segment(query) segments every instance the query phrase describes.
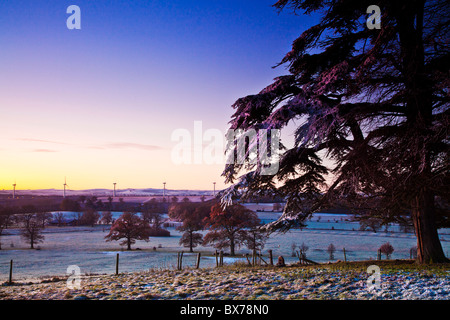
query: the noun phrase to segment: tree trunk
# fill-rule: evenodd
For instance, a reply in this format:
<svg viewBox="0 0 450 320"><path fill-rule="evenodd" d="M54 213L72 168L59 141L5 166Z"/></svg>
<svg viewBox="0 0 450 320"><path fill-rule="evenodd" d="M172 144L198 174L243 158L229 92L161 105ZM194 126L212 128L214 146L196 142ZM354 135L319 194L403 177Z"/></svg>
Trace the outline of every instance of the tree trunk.
<svg viewBox="0 0 450 320"><path fill-rule="evenodd" d="M190 251L192 254L193 250L193 231L190 231L189 234L189 239L190 243L189 244Z"/></svg>
<svg viewBox="0 0 450 320"><path fill-rule="evenodd" d="M230 254L231 256L235 256L235 244L234 237L230 237Z"/></svg>
<svg viewBox="0 0 450 320"><path fill-rule="evenodd" d="M415 202L413 205L412 215L417 241L417 262L421 264L433 263L448 262L443 251L438 234L435 219L434 197L431 192L423 191L415 198Z"/></svg>
<svg viewBox="0 0 450 320"><path fill-rule="evenodd" d="M412 199L412 218L417 239L417 262L421 264L443 262L448 261L445 256L438 235L435 214L434 195L426 185L432 181L432 166L430 146L427 142L426 132L432 127L432 106L433 86L425 71L425 55L423 37L424 5L425 0L413 2L408 8L406 13L399 2L397 19L403 63L403 74L405 78L405 91L408 95L406 101L408 122L415 130L419 138L412 149L417 155L415 160L411 164L411 172L418 172L417 179L411 181L416 185L418 181L424 184Z"/></svg>
<svg viewBox="0 0 450 320"><path fill-rule="evenodd" d="M127 239L127 250L131 250L131 239Z"/></svg>

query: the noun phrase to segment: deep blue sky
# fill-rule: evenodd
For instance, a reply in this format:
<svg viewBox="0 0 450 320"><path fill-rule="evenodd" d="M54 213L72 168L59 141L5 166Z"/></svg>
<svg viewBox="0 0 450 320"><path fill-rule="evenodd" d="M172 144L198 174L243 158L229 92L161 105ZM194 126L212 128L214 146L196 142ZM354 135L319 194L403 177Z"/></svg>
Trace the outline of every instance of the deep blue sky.
<svg viewBox="0 0 450 320"><path fill-rule="evenodd" d="M290 49L293 40L317 21L307 16L296 16L287 11L280 14L271 6L276 0L236 0L218 1L210 0L134 1L70 0L13 0L0 2L0 125L6 133L0 139L0 166L10 168L0 181L0 189L10 188L10 180L22 178L22 185L48 187L60 182L62 176L76 176L80 180L72 182L71 188L108 187L112 179L120 180L123 187L158 186L162 180L170 180L175 188L208 188L214 179L220 187L222 166L170 166L171 132L178 128L192 129L194 120L203 121L204 129L215 128L225 131L232 112L231 104L240 97L258 92L271 83L273 77L287 73L283 67L272 69ZM66 29L67 7L73 4L81 7L81 30ZM131 147L122 151L119 145ZM135 151L140 144L145 147Z"/></svg>

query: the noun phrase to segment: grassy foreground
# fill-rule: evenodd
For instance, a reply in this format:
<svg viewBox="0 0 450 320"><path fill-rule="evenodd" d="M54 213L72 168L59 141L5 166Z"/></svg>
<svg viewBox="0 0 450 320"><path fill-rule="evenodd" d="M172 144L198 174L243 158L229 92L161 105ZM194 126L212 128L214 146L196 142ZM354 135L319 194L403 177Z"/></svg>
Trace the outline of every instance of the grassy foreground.
<svg viewBox="0 0 450 320"><path fill-rule="evenodd" d="M292 265L285 267L252 267L241 265L235 265L212 269L150 270L145 272L127 273L116 275L99 275L81 276L78 288L69 288L67 278L44 279L39 283L3 284L0 288L0 299L38 300L43 299L107 300L136 299L186 299L199 300L210 299L237 300L260 299L264 300L311 299L427 299L450 299L450 264L418 265L411 260L391 261L365 261L304 266ZM369 265L377 265L380 270L380 287L370 288L368 281L373 274L366 272ZM69 281L69 284L77 284Z"/></svg>

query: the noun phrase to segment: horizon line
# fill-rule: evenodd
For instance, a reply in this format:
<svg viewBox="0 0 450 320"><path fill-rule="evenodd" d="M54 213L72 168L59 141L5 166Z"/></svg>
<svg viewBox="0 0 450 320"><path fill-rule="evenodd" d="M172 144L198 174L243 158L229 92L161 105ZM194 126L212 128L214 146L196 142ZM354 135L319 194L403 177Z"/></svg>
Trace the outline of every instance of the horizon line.
<svg viewBox="0 0 450 320"><path fill-rule="evenodd" d="M146 187L142 188L138 188L126 187L128 188L116 189L116 191L132 190L136 190L139 191L151 189L154 190L159 190L164 191L162 190L171 191L215 191L212 189L195 189L181 188L177 189L159 188ZM49 188L39 189L17 189L16 187L15 191L63 191L64 189ZM87 189L66 189L66 191L83 191L102 190L106 190L113 191L114 189L115 188L108 189L110 188L89 188ZM0 192L5 191L13 191L13 189L1 189ZM217 189L216 192L218 191Z"/></svg>

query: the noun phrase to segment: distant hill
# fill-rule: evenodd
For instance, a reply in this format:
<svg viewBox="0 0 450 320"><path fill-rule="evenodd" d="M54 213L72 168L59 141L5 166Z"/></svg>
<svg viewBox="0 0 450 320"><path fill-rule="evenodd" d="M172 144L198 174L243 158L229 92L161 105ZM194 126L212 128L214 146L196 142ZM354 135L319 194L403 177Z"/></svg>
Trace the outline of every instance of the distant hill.
<svg viewBox="0 0 450 320"><path fill-rule="evenodd" d="M164 191L163 189L146 188L140 189L129 188L125 189L116 189L116 197L137 197L158 196L162 196ZM75 190L66 189L66 196L80 196L80 195L101 197L110 196L114 193L112 189L97 189ZM211 196L214 192L211 190L177 190L165 189L165 196ZM37 190L16 190L16 195L45 196L60 196L64 193L62 189L39 189ZM11 195L13 191L9 190L0 190L0 195Z"/></svg>

